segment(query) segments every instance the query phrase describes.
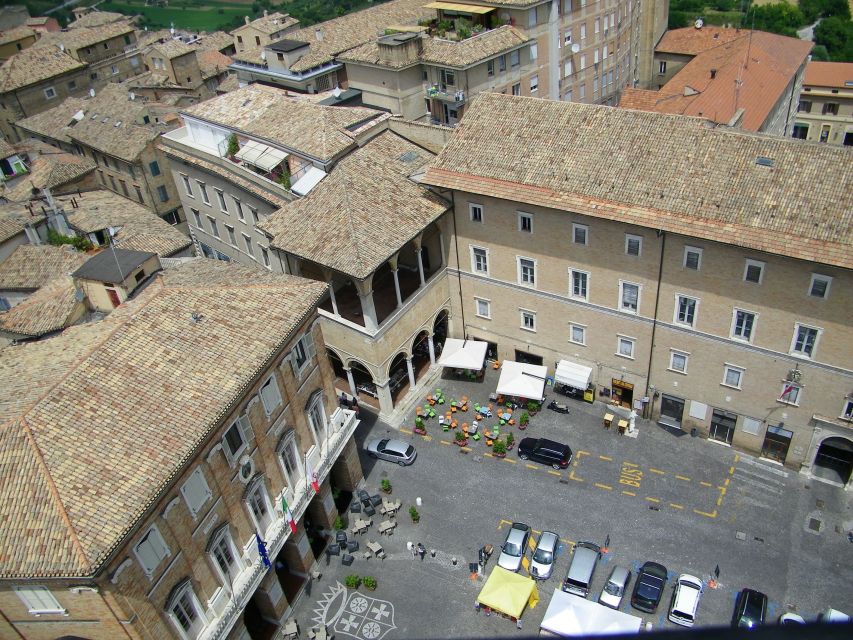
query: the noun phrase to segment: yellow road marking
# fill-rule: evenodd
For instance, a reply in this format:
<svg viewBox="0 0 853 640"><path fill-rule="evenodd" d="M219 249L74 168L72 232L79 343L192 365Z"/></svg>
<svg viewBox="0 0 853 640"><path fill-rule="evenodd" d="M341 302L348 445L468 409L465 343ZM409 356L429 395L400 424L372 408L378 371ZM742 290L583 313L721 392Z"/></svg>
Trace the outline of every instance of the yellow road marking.
<svg viewBox="0 0 853 640"><path fill-rule="evenodd" d="M711 483L703 481L700 481L700 485L707 487L711 487L713 486Z"/></svg>
<svg viewBox="0 0 853 640"><path fill-rule="evenodd" d="M535 542L533 536L531 536L528 540L528 547L531 549L535 549ZM540 532L535 532L534 530L534 533L542 533Z"/></svg>
<svg viewBox="0 0 853 640"><path fill-rule="evenodd" d="M722 505L721 504L723 499L723 497L721 496L717 498L716 504L718 507Z"/></svg>
<svg viewBox="0 0 853 640"><path fill-rule="evenodd" d="M645 497L645 500L656 503L660 503L661 502L659 499L651 497Z"/></svg>
<svg viewBox="0 0 853 640"><path fill-rule="evenodd" d="M409 430L401 427L399 430L400 432L405 434L410 435L412 434L412 431Z"/></svg>
<svg viewBox="0 0 853 640"><path fill-rule="evenodd" d="M607 461L611 461L614 459L611 457L600 455L599 455L599 458L602 460Z"/></svg>
<svg viewBox="0 0 853 640"><path fill-rule="evenodd" d="M575 453L579 456L584 455L592 455L588 452L583 450L579 450L579 451Z"/></svg>
<svg viewBox="0 0 853 640"><path fill-rule="evenodd" d="M594 486L607 490L612 490L612 486L604 484L599 483L595 483Z"/></svg>
<svg viewBox="0 0 853 640"><path fill-rule="evenodd" d="M721 495L722 496L726 495L727 490L725 486L719 488Z"/></svg>
<svg viewBox="0 0 853 640"><path fill-rule="evenodd" d="M562 474L559 472L552 470L548 470L547 472L552 475L554 475L558 477L562 477Z"/></svg>
<svg viewBox="0 0 853 640"><path fill-rule="evenodd" d="M654 468L649 468L649 470L650 472L662 475L666 474L665 473L664 471Z"/></svg>
<svg viewBox="0 0 853 640"><path fill-rule="evenodd" d="M528 570L529 566L529 561L527 557L525 555L522 560L522 564L525 570Z"/></svg>
<svg viewBox="0 0 853 640"><path fill-rule="evenodd" d="M494 457L492 453L487 452L483 454L486 457L488 457L493 458Z"/></svg>
<svg viewBox="0 0 853 640"><path fill-rule="evenodd" d="M684 481L690 481L690 478L685 476L679 475L675 475L676 479Z"/></svg>
<svg viewBox="0 0 853 640"><path fill-rule="evenodd" d="M628 461L623 461L622 465L624 466L622 467L637 467L640 466L636 464Z"/></svg>
<svg viewBox="0 0 853 640"><path fill-rule="evenodd" d="M538 467L534 465L528 463L524 465L530 469L538 469Z"/></svg>
<svg viewBox="0 0 853 640"><path fill-rule="evenodd" d="M734 472L735 468L733 465L732 467L730 467L729 473L731 476Z"/></svg>
<svg viewBox="0 0 853 640"><path fill-rule="evenodd" d="M426 435L425 436L421 436L423 440L428 442L433 440L432 436Z"/></svg>
<svg viewBox="0 0 853 640"><path fill-rule="evenodd" d="M622 490L622 494L633 496L636 496L636 493L631 491L626 490Z"/></svg>
<svg viewBox="0 0 853 640"><path fill-rule="evenodd" d="M505 524L507 525L511 525L512 523L513 522L501 519L499 522L498 529L499 531Z"/></svg>
<svg viewBox="0 0 853 640"><path fill-rule="evenodd" d="M736 454L735 457L735 463L737 463L740 459L740 458L739 454Z"/></svg>
<svg viewBox="0 0 853 640"><path fill-rule="evenodd" d="M697 514L711 518L716 518L717 514L716 510L710 513L701 511L697 509L692 510Z"/></svg>
<svg viewBox="0 0 853 640"><path fill-rule="evenodd" d="M506 462L514 464L518 463L517 462L517 460L509 458L503 458L503 461Z"/></svg>
<svg viewBox="0 0 853 640"><path fill-rule="evenodd" d="M460 447L461 450L467 452L469 452L473 450L469 447Z"/></svg>
<svg viewBox="0 0 853 640"><path fill-rule="evenodd" d="M451 443L450 441L440 440L440 443L446 445L450 445Z"/></svg>
<svg viewBox="0 0 853 640"><path fill-rule="evenodd" d="M724 485L727 487L729 485L730 479L728 478L726 478L724 482Z"/></svg>
<svg viewBox="0 0 853 640"><path fill-rule="evenodd" d="M673 503L669 503L669 506L673 508L681 510L685 508L683 507L685 506L677 504Z"/></svg>
<svg viewBox="0 0 853 640"><path fill-rule="evenodd" d="M584 480L575 476L573 470L571 473L570 471L569 478L571 479L580 482L584 482Z"/></svg>

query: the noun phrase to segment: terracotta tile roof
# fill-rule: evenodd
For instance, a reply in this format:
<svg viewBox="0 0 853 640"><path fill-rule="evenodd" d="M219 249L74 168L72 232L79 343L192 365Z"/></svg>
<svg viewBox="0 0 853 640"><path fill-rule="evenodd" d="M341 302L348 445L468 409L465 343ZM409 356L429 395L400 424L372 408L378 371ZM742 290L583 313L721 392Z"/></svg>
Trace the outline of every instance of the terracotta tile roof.
<svg viewBox="0 0 853 640"><path fill-rule="evenodd" d="M18 26L6 30L0 31L0 45L13 43L27 38L36 36L36 31L35 31L27 26Z"/></svg>
<svg viewBox="0 0 853 640"><path fill-rule="evenodd" d="M27 86L67 73L84 68L86 65L76 60L72 56L56 47L32 46L17 53L0 66L0 92L7 92Z"/></svg>
<svg viewBox="0 0 853 640"><path fill-rule="evenodd" d="M189 461L194 460L228 411L313 310L327 285L297 277L266 274L250 267L202 260L188 262L162 273L135 298L124 303L102 321L71 328L50 339L0 350L0 405L5 408L0 434L0 470L6 480L0 488L0 513L5 521L0 533L0 575L4 578L46 576L93 576L139 524L147 509L157 502ZM112 400L119 395L125 398L119 415ZM35 391L21 389L24 379ZM191 319L194 312L202 317L197 323Z"/></svg>
<svg viewBox="0 0 853 640"><path fill-rule="evenodd" d="M15 236L24 232L25 225L29 222L37 222L42 218L38 217L33 217L23 205L15 203L16 204L0 204L0 243L7 241Z"/></svg>
<svg viewBox="0 0 853 640"><path fill-rule="evenodd" d="M0 139L0 158L6 158L16 153L15 148L4 139Z"/></svg>
<svg viewBox="0 0 853 640"><path fill-rule="evenodd" d="M80 18L68 23L68 29L90 28L99 27L118 22L122 22L130 20L126 15L115 12L93 10Z"/></svg>
<svg viewBox="0 0 853 640"><path fill-rule="evenodd" d="M183 56L195 52L196 48L176 39L169 39L164 42L151 45L151 50L159 52L164 58L169 60Z"/></svg>
<svg viewBox="0 0 853 640"><path fill-rule="evenodd" d="M76 52L81 49L95 45L116 37L134 33L134 27L128 22L117 22L97 27L78 28L65 31L44 33L34 46L39 47L54 47L58 48L60 44L65 46L66 50Z"/></svg>
<svg viewBox="0 0 853 640"><path fill-rule="evenodd" d="M47 137L65 142L70 142L66 129L72 120L75 113L86 108L87 101L83 98L69 97L54 107L16 122L16 126L34 134Z"/></svg>
<svg viewBox="0 0 853 640"><path fill-rule="evenodd" d="M273 237L270 245L359 279L366 277L404 245L447 210L448 203L407 177L434 159L432 154L387 130L337 163L332 172L305 197L289 204L272 214L260 227Z"/></svg>
<svg viewBox="0 0 853 640"><path fill-rule="evenodd" d="M197 58L202 77L202 79L206 79L217 76L226 71L232 62L231 58L221 53L215 49L211 49L197 52Z"/></svg>
<svg viewBox="0 0 853 640"><path fill-rule="evenodd" d="M40 189L48 188L53 190L80 180L95 170L96 166L92 160L58 150L48 145L40 145L41 152L27 152L30 159L29 167L29 173L3 184L0 194L10 202L27 202L33 198L32 190L34 187ZM53 150L47 152L45 148Z"/></svg>
<svg viewBox="0 0 853 640"><path fill-rule="evenodd" d="M65 211L68 222L71 227L84 233L91 233L111 227L117 232L114 238L115 245L120 248L155 253L166 258L190 246L191 239L140 204L106 190L95 190L72 196L78 208L73 207L70 197L58 199Z"/></svg>
<svg viewBox="0 0 853 640"><path fill-rule="evenodd" d="M663 96L661 92L656 90L639 89L630 87L625 87L622 92L618 107L646 111L656 111L657 104Z"/></svg>
<svg viewBox="0 0 853 640"><path fill-rule="evenodd" d="M810 61L806 66L805 75L803 84L809 86L815 86L846 89L853 90L853 81L853 63Z"/></svg>
<svg viewBox="0 0 853 640"><path fill-rule="evenodd" d="M39 26L47 24L51 18L46 16L39 16L35 17L28 18L25 24L28 26Z"/></svg>
<svg viewBox="0 0 853 640"><path fill-rule="evenodd" d="M285 91L261 85L251 85L242 89L219 96L193 106L183 112L187 115L263 138L302 154L326 161L330 160L355 144L355 138L349 129L361 122L378 118L384 114L378 110L363 108L341 108L318 105L308 101L288 98Z"/></svg>
<svg viewBox="0 0 853 640"><path fill-rule="evenodd" d="M727 124L744 112L736 126L748 131L761 131L767 123L767 119L781 98L786 97L791 83L799 70L806 62L813 43L806 41L758 31L751 32L743 31L742 36L698 54L661 88L659 97L653 109L658 112L704 117L721 124ZM745 65L748 52L750 58Z"/></svg>
<svg viewBox="0 0 853 640"><path fill-rule="evenodd" d="M233 35L239 33L248 27L269 35L273 34L287 28L298 24L299 20L287 14L282 14L278 12L274 12L265 16L261 16L252 21L247 25L242 25L236 28L232 31Z"/></svg>
<svg viewBox="0 0 853 640"><path fill-rule="evenodd" d="M172 39L173 36L169 29L160 29L162 30L150 31L145 31L137 33L137 45L141 50L151 45L160 43Z"/></svg>
<svg viewBox="0 0 853 640"><path fill-rule="evenodd" d="M222 94L232 92L240 89L239 79L236 74L232 74L227 77L223 82L221 82L217 88L217 93Z"/></svg>
<svg viewBox="0 0 853 640"><path fill-rule="evenodd" d="M83 302L76 299L76 289L73 279L68 275L51 280L26 299L8 311L0 314L0 330L29 337L38 337L58 331L70 325L80 313Z"/></svg>
<svg viewBox="0 0 853 640"><path fill-rule="evenodd" d="M34 291L59 276L68 275L85 263L89 256L78 252L69 246L35 245L25 244L17 247L7 259L0 264L0 289L23 291Z"/></svg>
<svg viewBox="0 0 853 640"><path fill-rule="evenodd" d="M655 49L655 53L670 53L694 56L702 52L741 38L750 31L744 29L724 28L706 24L701 30L691 27L669 30L665 32Z"/></svg>
<svg viewBox="0 0 853 640"><path fill-rule="evenodd" d="M648 227L845 268L853 268L853 174L849 149L712 127L702 120L630 110L483 93L475 98L453 137L428 171L424 183ZM768 158L773 167L758 165L758 158Z"/></svg>
<svg viewBox="0 0 853 640"><path fill-rule="evenodd" d="M220 51L223 49L234 47L234 38L231 34L221 31L209 32L211 33L200 34L200 38L196 43L197 47L203 51L213 50Z"/></svg>
<svg viewBox="0 0 853 640"><path fill-rule="evenodd" d="M132 163L159 135L160 131L152 127L137 125L118 116L112 117L97 113L97 118L93 119L96 113L88 114L68 131L69 137L100 151Z"/></svg>

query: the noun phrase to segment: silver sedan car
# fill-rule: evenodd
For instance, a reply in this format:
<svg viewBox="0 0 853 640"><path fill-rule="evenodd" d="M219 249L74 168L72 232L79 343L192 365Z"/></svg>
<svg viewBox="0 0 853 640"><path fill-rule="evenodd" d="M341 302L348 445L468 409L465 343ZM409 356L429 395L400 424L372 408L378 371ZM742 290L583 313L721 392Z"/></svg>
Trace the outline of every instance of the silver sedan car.
<svg viewBox="0 0 853 640"><path fill-rule="evenodd" d="M417 453L413 446L401 440L384 438L376 438L370 440L365 444L364 448L371 457L378 458L399 464L401 466L411 465L417 457Z"/></svg>

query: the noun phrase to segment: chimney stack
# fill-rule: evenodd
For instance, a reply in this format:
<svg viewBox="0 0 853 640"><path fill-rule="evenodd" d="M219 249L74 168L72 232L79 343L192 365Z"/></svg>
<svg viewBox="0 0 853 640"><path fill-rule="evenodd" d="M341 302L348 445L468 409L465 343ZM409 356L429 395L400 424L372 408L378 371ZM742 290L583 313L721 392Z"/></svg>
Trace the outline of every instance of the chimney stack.
<svg viewBox="0 0 853 640"><path fill-rule="evenodd" d="M715 79L717 73L717 69L713 68L710 71L710 75L711 79Z"/></svg>
<svg viewBox="0 0 853 640"><path fill-rule="evenodd" d="M250 18L247 14L247 16L244 16L245 25L249 25L250 23Z"/></svg>

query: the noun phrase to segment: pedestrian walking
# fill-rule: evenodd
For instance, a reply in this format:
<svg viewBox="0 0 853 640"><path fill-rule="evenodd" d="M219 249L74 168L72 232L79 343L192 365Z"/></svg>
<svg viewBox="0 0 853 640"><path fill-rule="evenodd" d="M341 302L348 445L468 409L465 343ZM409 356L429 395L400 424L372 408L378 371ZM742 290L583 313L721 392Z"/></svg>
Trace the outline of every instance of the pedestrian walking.
<svg viewBox="0 0 853 640"><path fill-rule="evenodd" d="M426 553L426 549L424 545L423 544L419 542L417 545L417 552L420 557L421 561L423 561L425 557Z"/></svg>

